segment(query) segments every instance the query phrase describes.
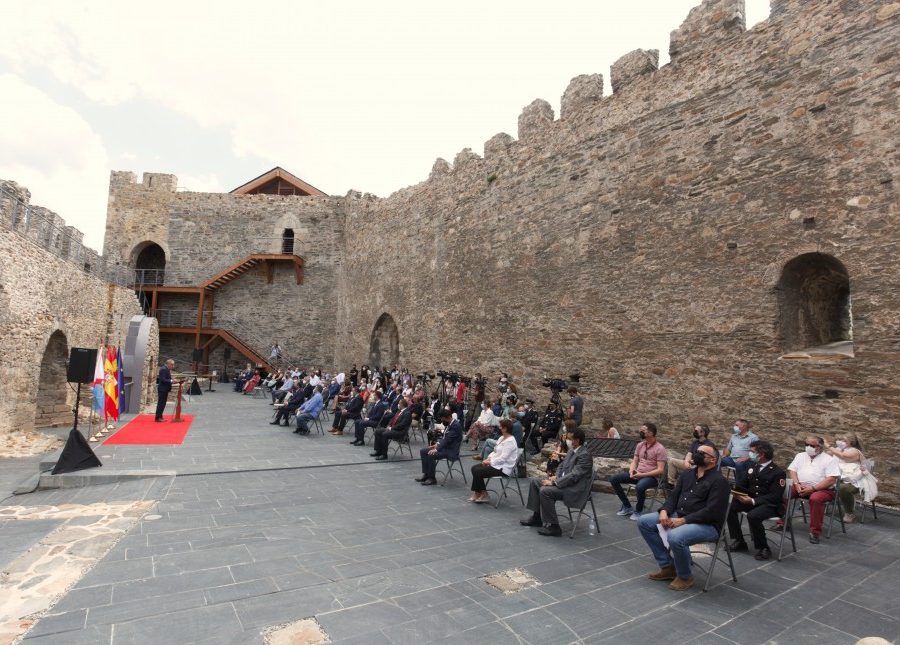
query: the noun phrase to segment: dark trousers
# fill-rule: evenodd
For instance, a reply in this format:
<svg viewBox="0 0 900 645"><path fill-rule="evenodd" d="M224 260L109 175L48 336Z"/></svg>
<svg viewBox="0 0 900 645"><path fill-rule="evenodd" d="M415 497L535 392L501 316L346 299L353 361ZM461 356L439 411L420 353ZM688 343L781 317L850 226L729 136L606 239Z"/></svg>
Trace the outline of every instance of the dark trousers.
<svg viewBox="0 0 900 645"><path fill-rule="evenodd" d="M359 416L342 410L335 414L333 419L332 428L343 431L348 421L359 419Z"/></svg>
<svg viewBox="0 0 900 645"><path fill-rule="evenodd" d="M492 466L480 463L472 466L471 471L473 480L471 490L477 492L486 491L486 479L501 476L505 476L501 470L497 469Z"/></svg>
<svg viewBox="0 0 900 645"><path fill-rule="evenodd" d="M398 441L406 437L407 437L407 431L398 431L385 428L376 430L374 437L374 452L383 456L387 456L387 448L390 440Z"/></svg>
<svg viewBox="0 0 900 645"><path fill-rule="evenodd" d="M528 436L535 451L539 451L543 444L558 437L559 430L548 431L546 430L537 429ZM538 438L541 438L541 446L538 445Z"/></svg>
<svg viewBox="0 0 900 645"><path fill-rule="evenodd" d="M614 491L625 507L630 507L631 505L624 491L622 484L625 483L635 484L636 492L636 505L635 510L639 513L643 511L647 488L654 488L659 484L655 477L640 476L633 478L630 477L628 472L624 471L610 477L609 481Z"/></svg>
<svg viewBox="0 0 900 645"><path fill-rule="evenodd" d="M161 391L163 390L158 390L158 400L156 408L155 417L157 419L162 419L169 392L169 390Z"/></svg>
<svg viewBox="0 0 900 645"><path fill-rule="evenodd" d="M284 422L284 425L290 425L290 416L296 413L297 408L289 408L285 406L278 409L275 414L274 421L275 423L279 423Z"/></svg>
<svg viewBox="0 0 900 645"><path fill-rule="evenodd" d="M544 524L558 525L558 517L556 511L556 502L563 499L564 495L563 490L553 486L542 486L538 480L531 479L526 507L539 517Z"/></svg>
<svg viewBox="0 0 900 645"><path fill-rule="evenodd" d="M756 507L752 504L744 504L733 499L727 519L728 531L732 540L744 541L743 534L740 527L739 512L746 512L746 516L754 546L758 550L766 547L767 543L763 521L778 514L777 506L764 504Z"/></svg>
<svg viewBox="0 0 900 645"><path fill-rule="evenodd" d="M430 479L435 479L437 464L442 460L452 456L447 452L438 450L436 454L431 455L427 452L433 448L429 447L421 448L420 452L421 464L423 476Z"/></svg>
<svg viewBox="0 0 900 645"><path fill-rule="evenodd" d="M362 442L365 438L365 433L367 428L374 428L377 426L378 422L374 420L364 419L357 419L354 424L354 428L356 440Z"/></svg>

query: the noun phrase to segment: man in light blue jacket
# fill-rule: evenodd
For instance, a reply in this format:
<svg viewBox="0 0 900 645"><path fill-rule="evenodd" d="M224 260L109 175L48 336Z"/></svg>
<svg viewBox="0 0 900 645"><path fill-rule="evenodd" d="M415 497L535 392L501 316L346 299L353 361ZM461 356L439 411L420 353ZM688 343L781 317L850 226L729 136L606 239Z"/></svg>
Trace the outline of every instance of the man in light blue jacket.
<svg viewBox="0 0 900 645"><path fill-rule="evenodd" d="M300 407L297 413L297 428L293 433L305 435L309 434L308 423L316 418L323 408L322 385L315 386L314 395Z"/></svg>

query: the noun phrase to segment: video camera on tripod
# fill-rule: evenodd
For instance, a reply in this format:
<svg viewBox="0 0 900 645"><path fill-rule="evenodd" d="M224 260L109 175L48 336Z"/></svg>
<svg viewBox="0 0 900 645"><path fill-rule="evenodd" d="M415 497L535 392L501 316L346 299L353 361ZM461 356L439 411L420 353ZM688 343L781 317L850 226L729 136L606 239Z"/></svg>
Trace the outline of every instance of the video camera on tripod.
<svg viewBox="0 0 900 645"><path fill-rule="evenodd" d="M566 390L569 386L566 380L559 378L551 378L545 377L542 384L545 387L550 389L554 392L558 393ZM574 384L580 382L581 377L580 373L575 373L570 375L569 376L569 380Z"/></svg>

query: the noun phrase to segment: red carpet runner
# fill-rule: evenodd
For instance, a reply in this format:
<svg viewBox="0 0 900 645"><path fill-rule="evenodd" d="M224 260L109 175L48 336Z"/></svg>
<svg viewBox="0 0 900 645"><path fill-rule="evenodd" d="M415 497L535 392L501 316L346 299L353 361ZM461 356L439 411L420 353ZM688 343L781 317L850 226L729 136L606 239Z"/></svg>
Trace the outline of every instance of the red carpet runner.
<svg viewBox="0 0 900 645"><path fill-rule="evenodd" d="M154 421L154 415L138 415L105 441L102 445L125 445L181 444L188 431L193 419L192 415L182 415L183 422L177 423L171 423L171 416L166 416L165 423L158 423Z"/></svg>

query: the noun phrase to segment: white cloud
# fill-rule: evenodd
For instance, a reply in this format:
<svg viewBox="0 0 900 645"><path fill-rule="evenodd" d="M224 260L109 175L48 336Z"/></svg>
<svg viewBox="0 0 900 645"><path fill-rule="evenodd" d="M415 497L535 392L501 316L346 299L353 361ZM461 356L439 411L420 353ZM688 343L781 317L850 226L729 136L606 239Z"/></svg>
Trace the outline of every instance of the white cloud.
<svg viewBox="0 0 900 645"><path fill-rule="evenodd" d="M51 97L12 74L1 74L0 79L0 122L9 125L0 129L0 177L13 180L29 189L32 194L32 204L49 208L85 234L85 244L101 249L105 225L109 164L105 148L99 136L77 112L54 101Z"/></svg>
<svg viewBox="0 0 900 645"><path fill-rule="evenodd" d="M319 3L271 0L263 13L238 0L158 0L149 11L139 11L134 4L117 0L46 0L39 3L6 3L5 24L16 25L0 37L0 61L21 73L39 72L80 91L88 100L125 109L141 101L172 110L204 128L219 127L230 133L232 160L210 155L198 166L216 170L230 185L247 178L227 174L229 163L245 157L261 159L260 172L280 164L326 191L341 194L351 187L383 194L425 178L436 156L451 158L465 146L481 152L483 142L501 130L514 135L520 109L537 97L548 99L558 112L559 100L570 78L583 73L602 72L609 92L609 64L634 48L659 48L665 62L669 35L700 0L568 0L551 7L535 0L461 0L447 5L408 0L374 3L369 0L335 0ZM157 142L169 171L182 166L178 154L205 155L204 150L176 151L183 142L166 140L163 132ZM748 0L749 23L756 22L768 0ZM132 137L149 137L150 127L136 127Z"/></svg>

